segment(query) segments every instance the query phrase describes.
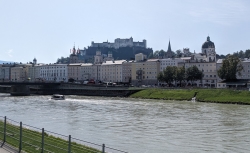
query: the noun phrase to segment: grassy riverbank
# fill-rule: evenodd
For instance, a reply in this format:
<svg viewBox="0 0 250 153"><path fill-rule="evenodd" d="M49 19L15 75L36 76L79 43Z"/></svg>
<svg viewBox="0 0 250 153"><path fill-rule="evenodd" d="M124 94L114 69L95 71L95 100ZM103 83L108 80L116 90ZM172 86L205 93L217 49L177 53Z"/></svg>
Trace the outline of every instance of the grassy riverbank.
<svg viewBox="0 0 250 153"><path fill-rule="evenodd" d="M157 99L174 100L191 100L192 96L193 98L196 92L196 101L205 102L223 103L242 104L246 104L250 105L250 91L242 91L227 89L146 89L131 95L130 97L133 98Z"/></svg>
<svg viewBox="0 0 250 153"><path fill-rule="evenodd" d="M41 151L42 133L24 128L23 127L22 134L22 150L29 153L40 153ZM68 141L67 141L63 139L52 136L45 133L44 136L44 152L53 152L55 153L68 152ZM7 123L6 128L6 142L14 147L19 148L20 131L18 126L13 125ZM84 153L95 152L95 153L102 152L95 149L73 142L71 142L71 152L78 153ZM4 138L3 134L4 130L4 125L3 121L0 121L0 140L3 140Z"/></svg>

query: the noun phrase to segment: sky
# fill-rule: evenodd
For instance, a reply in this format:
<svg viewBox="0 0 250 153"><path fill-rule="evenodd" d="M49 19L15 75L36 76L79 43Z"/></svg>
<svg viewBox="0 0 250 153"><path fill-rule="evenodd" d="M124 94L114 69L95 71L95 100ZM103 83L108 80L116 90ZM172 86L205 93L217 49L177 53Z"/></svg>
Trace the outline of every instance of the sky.
<svg viewBox="0 0 250 153"><path fill-rule="evenodd" d="M68 57L74 45L78 48L82 49L91 45L91 41L98 42L103 42L107 41L112 42L117 38L128 38L133 37L134 41L138 41L147 40L147 47L157 50L167 50L169 39L173 51L189 47L191 52L201 53L201 46L206 41L208 34L215 45L217 54L224 55L242 50L250 49L250 1L248 0L147 0L0 0L0 60L18 62L28 62L36 58L39 63L55 63L59 57Z"/></svg>

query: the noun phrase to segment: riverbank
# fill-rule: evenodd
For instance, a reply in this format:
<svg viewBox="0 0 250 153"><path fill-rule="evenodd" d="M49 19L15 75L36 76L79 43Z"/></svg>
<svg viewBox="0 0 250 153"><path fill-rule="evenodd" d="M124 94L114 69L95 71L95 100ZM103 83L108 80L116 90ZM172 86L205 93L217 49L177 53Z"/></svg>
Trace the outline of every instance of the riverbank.
<svg viewBox="0 0 250 153"><path fill-rule="evenodd" d="M175 100L191 100L195 95L197 103L198 102L207 102L216 103L235 104L239 104L250 105L250 91L243 91L227 89L147 89L140 91L129 96L132 98L154 99Z"/></svg>
<svg viewBox="0 0 250 153"><path fill-rule="evenodd" d="M32 130L23 127L22 132L22 149L23 151L32 153L35 152L41 152L41 144L44 143L44 152L52 152L56 153L63 152L67 152L69 149L69 142L65 140L58 137L53 136L46 133L44 133L44 137L42 140L42 133ZM19 140L20 138L20 127L12 124L7 123L6 126L6 142L12 146L18 148L20 148ZM71 152L79 153L98 152L102 152L98 150L78 143L72 142L70 148ZM3 137L4 129L4 122L0 120L0 131L1 135L0 136L0 140L4 141L4 135Z"/></svg>

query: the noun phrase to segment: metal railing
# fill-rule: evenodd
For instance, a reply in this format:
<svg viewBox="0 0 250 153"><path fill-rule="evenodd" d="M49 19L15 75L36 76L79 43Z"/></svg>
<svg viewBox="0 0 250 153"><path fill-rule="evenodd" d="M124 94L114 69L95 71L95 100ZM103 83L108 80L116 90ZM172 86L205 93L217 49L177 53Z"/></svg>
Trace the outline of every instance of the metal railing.
<svg viewBox="0 0 250 153"><path fill-rule="evenodd" d="M108 152L117 153L127 153L127 152L117 149L105 146L105 144L98 144L71 137L71 135L68 136L49 131L48 131L43 128L42 129L18 122L14 120L10 119L5 116L0 116L0 138L5 144L5 142L15 147L17 147L19 152L23 150L30 152L45 153L43 152L54 153L58 152L61 153L104 153Z"/></svg>

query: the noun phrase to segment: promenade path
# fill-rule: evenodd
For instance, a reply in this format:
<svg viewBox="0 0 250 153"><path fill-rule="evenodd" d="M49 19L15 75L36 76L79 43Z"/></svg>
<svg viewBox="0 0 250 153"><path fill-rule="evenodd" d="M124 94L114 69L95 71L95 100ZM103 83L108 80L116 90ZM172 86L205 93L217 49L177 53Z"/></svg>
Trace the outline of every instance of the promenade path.
<svg viewBox="0 0 250 153"><path fill-rule="evenodd" d="M7 144L2 145L2 141L0 141L0 153L18 153L18 150L13 148L9 145Z"/></svg>

